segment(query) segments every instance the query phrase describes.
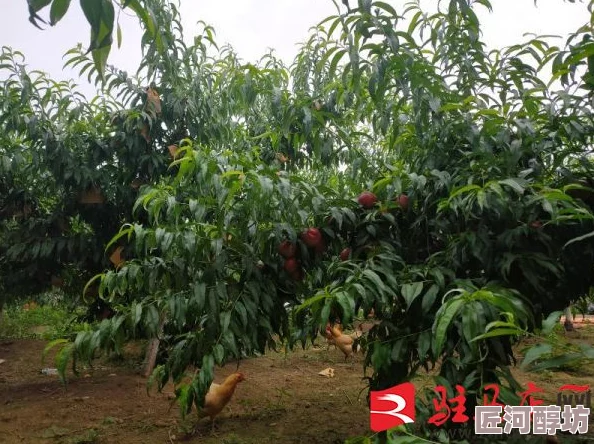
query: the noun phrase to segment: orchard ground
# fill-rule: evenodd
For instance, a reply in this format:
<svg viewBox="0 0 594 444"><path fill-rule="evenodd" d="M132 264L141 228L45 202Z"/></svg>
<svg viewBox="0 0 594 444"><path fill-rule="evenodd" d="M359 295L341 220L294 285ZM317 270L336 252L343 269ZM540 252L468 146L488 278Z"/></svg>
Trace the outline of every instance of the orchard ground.
<svg viewBox="0 0 594 444"><path fill-rule="evenodd" d="M168 386L161 395L154 390L147 395L146 380L139 375L142 356L142 344L132 344L127 347L125 361L98 360L94 370L83 370L78 378L70 375L68 387L62 386L55 376L41 375L41 353L47 342L36 339L0 339L0 443L166 443L178 442L201 443L341 443L349 437L367 434L369 425L361 367L362 356L358 355L353 366L343 361L341 353L332 348L327 352L324 339L320 339L319 346L286 354L270 352L265 356L242 361L239 368L248 378L238 388L232 401L217 420L216 435L210 435L210 423L207 418L197 422L195 412L182 422L176 405L172 403L172 388ZM523 385L531 380L547 392L541 398L555 404L557 387L567 383L594 385L594 367L583 365L562 371L527 374L515 367L513 371ZM576 331L566 334L570 343L591 342L594 338L594 320L576 316ZM236 369L236 365L229 365L217 371L217 383ZM432 386L432 380L425 374L415 380L417 387ZM317 374L330 366L336 371L332 379ZM585 438L594 441L594 421L590 421L590 433ZM576 442L565 437L560 435L561 442ZM51 358L44 366L52 366Z"/></svg>

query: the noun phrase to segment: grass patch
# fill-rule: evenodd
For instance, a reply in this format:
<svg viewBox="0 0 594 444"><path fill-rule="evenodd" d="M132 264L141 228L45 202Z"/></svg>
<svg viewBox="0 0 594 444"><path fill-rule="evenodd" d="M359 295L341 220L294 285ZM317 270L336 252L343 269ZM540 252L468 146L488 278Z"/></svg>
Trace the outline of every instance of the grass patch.
<svg viewBox="0 0 594 444"><path fill-rule="evenodd" d="M80 435L75 436L65 441L65 444L95 444L99 442L99 435L97 431L93 429L90 429Z"/></svg>
<svg viewBox="0 0 594 444"><path fill-rule="evenodd" d="M23 298L6 305L0 316L0 338L7 339L37 339L50 340L63 337L68 337L85 328L85 324L77 323L77 317L84 313L85 308L69 309L64 302L61 294L54 292L48 292L33 298Z"/></svg>

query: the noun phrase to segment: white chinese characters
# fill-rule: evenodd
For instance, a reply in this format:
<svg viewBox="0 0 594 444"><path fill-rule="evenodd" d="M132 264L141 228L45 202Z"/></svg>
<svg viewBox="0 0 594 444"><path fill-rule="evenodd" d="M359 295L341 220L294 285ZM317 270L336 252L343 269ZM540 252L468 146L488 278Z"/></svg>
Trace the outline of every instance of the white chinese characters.
<svg viewBox="0 0 594 444"><path fill-rule="evenodd" d="M583 434L588 433L588 421L590 410L582 405L573 406L567 405L562 407L555 405L547 406L504 406L475 406L475 434L508 434L516 428L520 434L554 435L557 431Z"/></svg>

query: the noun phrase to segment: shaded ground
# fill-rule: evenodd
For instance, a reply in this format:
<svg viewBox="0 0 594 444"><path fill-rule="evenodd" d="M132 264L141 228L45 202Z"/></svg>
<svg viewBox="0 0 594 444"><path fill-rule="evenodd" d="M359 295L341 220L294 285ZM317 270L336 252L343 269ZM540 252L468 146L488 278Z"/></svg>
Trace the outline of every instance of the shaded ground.
<svg viewBox="0 0 594 444"><path fill-rule="evenodd" d="M41 374L41 353L46 342L33 340L0 341L0 378L0 443L57 443L72 444L95 443L171 443L176 442L241 444L256 443L342 443L346 438L367 434L369 425L361 367L361 356L357 357L354 367L342 362L341 352L312 349L285 355L272 353L264 357L243 361L240 367L248 379L239 386L229 406L217 420L217 436L210 436L210 422L206 419L197 423L193 413L186 422L181 420L176 405L171 406L169 386L161 395L154 391L148 396L146 390L146 380L138 375L138 358L121 363L101 362L92 374L83 372L80 378L72 378L66 390L55 377ZM579 368L568 372L546 372L536 375L513 370L524 386L529 380L544 389L543 399L555 403L557 388L565 383L594 385L594 368ZM572 341L593 343L594 326L585 325L571 334ZM235 365L217 371L217 382L236 369ZM327 378L317 374L328 366L335 369L335 378ZM432 384L428 377L424 377L417 381L418 388ZM134 356L140 356L139 350L132 350ZM591 420L590 428L594 433L594 424ZM590 433L589 438L594 442L594 434ZM562 437L560 442L571 442Z"/></svg>
<svg viewBox="0 0 594 444"><path fill-rule="evenodd" d="M196 432L189 437L185 432L191 430L197 421L193 414L187 422L181 422L176 404L171 407L168 395L173 391L168 386L161 395L153 391L147 396L145 379L137 375L137 369L102 362L92 375L72 379L65 390L54 376L42 376L40 358L45 342L28 340L0 343L0 359L6 359L0 366L0 443L81 443L89 442L112 443L161 443L170 442L215 443L324 443L343 442L346 437L367 433L368 421L364 392L358 400L359 393L364 387L360 366L342 363L338 352L322 350L293 353L285 359L282 353L244 361L240 368L248 379L239 386L229 406L217 420L218 436L211 436L209 419L200 420ZM217 382L235 370L235 364L217 371ZM330 365L335 369L335 378L327 378L316 374Z"/></svg>

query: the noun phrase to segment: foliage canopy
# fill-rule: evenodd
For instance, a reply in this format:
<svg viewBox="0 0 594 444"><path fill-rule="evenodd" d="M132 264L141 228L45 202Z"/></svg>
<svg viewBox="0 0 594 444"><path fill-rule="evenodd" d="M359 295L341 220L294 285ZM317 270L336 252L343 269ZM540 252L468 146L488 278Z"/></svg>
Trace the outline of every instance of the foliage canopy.
<svg viewBox="0 0 594 444"><path fill-rule="evenodd" d="M144 20L143 61L137 77L105 66L112 30L87 15L92 25L91 57L78 48L68 52L68 63L102 84L105 95L88 102L69 83L57 83L22 66L20 53L4 48L0 68L9 75L0 92L0 182L3 216L0 273L21 283L35 270L56 274L67 263L98 275L92 282L115 309L115 315L63 346L58 358L63 371L70 357L90 361L99 349L119 352L124 341L137 335L162 336L166 353L154 376L160 388L172 378L183 412L201 403L217 364L263 352L279 338L293 346L314 338L329 320L347 324L372 308L379 323L363 339L371 389L381 389L411 379L419 368L440 364L440 381L450 389L460 383L480 403L484 384L505 381L502 400L514 405L516 385L507 367L514 361L510 346L525 332L540 327L543 319L589 291L593 281L594 247L592 159L594 56L591 28L588 24L569 37L565 47L556 47L549 38L532 37L520 44L487 52L475 10L491 7L489 0L451 0L429 15L413 0L398 11L388 2L366 0L319 23L289 68L269 53L257 63L242 63L230 47L218 47L210 26L186 46L176 3L138 2L150 12L150 21ZM295 241L302 274L288 270L276 249L283 240ZM299 234L309 227L319 227L324 245L309 249ZM105 202L91 205L76 200L77 192L99 188ZM371 210L360 207L356 197L368 189L380 200ZM126 261L110 270L106 255L121 246ZM68 2L54 1L51 8L56 23ZM201 369L190 384L180 383L192 365ZM102 0L103 13L111 24L111 1ZM346 246L353 252L347 261L337 257ZM35 13L51 2L32 2Z"/></svg>

